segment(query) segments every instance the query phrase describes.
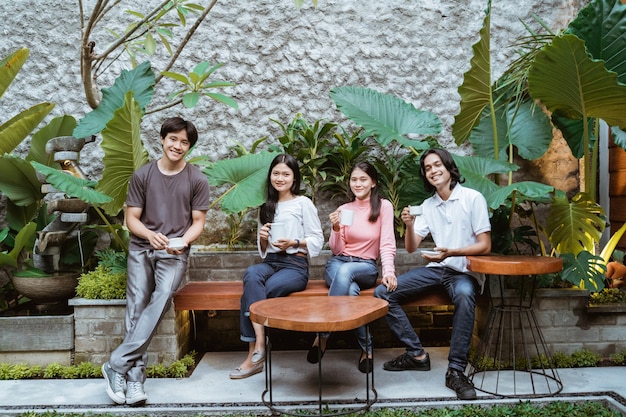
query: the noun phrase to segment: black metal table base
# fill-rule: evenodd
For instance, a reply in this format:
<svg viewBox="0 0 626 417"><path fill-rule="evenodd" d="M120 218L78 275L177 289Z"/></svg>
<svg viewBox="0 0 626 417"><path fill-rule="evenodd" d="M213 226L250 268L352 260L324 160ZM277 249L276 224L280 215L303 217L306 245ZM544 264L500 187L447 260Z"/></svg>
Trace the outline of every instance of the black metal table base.
<svg viewBox="0 0 626 417"><path fill-rule="evenodd" d="M515 296L504 296L504 277L500 276L498 283L499 287L492 287L491 300L492 304L483 336L478 349L478 354L473 361L468 377L474 384L476 389L486 393L502 397L527 397L536 398L552 396L561 392L563 386L554 362L540 329L538 321L532 308L535 279L522 280L522 287ZM523 288L527 281L531 282L530 288Z"/></svg>
<svg viewBox="0 0 626 417"><path fill-rule="evenodd" d="M342 408L335 410L329 408L329 403L323 401L322 362L321 351L318 351L319 355L318 362L318 389L317 412L318 413L314 414L289 410L277 407L273 397L272 370L272 347L270 333L270 329L265 327L266 337L265 379L265 389L262 394L262 403L275 415L281 414L295 416L322 416L327 417L345 415L369 410L371 406L377 401L377 392L374 386L374 369L365 373L366 383L366 395L365 402L358 407ZM366 340L369 340L369 326L366 326ZM372 364L374 358L372 348ZM369 396L371 392L374 396ZM318 338L321 335L317 333Z"/></svg>

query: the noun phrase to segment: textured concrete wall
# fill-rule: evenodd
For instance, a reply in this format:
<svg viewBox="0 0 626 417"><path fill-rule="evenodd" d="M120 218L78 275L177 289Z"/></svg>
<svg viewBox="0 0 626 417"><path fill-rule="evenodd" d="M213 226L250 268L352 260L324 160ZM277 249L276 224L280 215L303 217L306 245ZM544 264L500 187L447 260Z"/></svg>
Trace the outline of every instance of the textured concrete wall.
<svg viewBox="0 0 626 417"><path fill-rule="evenodd" d="M457 89L469 67L469 59L483 21L487 0L363 1L321 0L317 9L307 0L303 9L297 9L292 0L249 2L221 0L217 3L174 69L182 73L203 59L226 64L217 73L218 77L236 82L237 86L224 90L238 101L240 112L207 100L191 111L171 110L168 114L181 113L197 122L202 137L197 152L219 159L227 154L227 146L237 141L247 144L263 136L275 137L278 130L269 118L288 123L298 111L310 120L321 118L342 120L329 97L329 90L335 86L358 85L397 95L420 109L435 112L445 124L441 142L455 148L450 132L459 104ZM43 100L58 103L50 117L69 114L79 118L89 111L81 90L79 56L81 28L77 3L54 0L15 0L10 7L0 7L1 56L22 47L30 48L31 55L15 83L0 100L0 118L5 121L19 111ZM497 77L516 56L510 45L518 37L526 34L521 21L538 28L530 13L538 15L553 29L563 29L587 0L494 0L492 7L492 73ZM146 140L154 142L156 130L164 114L146 117L143 129ZM102 29L94 39L97 52L101 52L112 39ZM116 28L125 25L128 19L124 14L107 18L106 26ZM97 151L93 150L91 156L83 155L83 159L93 173L98 173ZM157 4L155 0L139 3L126 0L119 9L147 10L141 4ZM120 69L115 69L99 81L101 87L109 86ZM86 1L85 11L89 11L94 1ZM158 148L151 146L151 156L155 156Z"/></svg>
<svg viewBox="0 0 626 417"><path fill-rule="evenodd" d="M420 110L433 112L441 119L444 129L438 140L455 153L468 153L467 145L457 149L451 134L451 127L459 110L458 88L466 71L485 15L488 0L431 0L417 1L395 0L320 0L317 9L307 0L304 7L297 9L292 0L274 0L254 2L220 0L210 13L173 70L186 73L199 61L221 62L225 64L216 74L218 78L233 81L238 85L224 89L240 106L239 112L212 101L205 100L192 110L178 108L144 118L142 133L152 159L159 155L158 128L163 117L178 114L195 121L200 131L200 142L195 152L217 160L228 156L228 147L239 142L248 148L254 140L266 136L274 143L281 130L270 118L287 124L300 111L309 122L319 119L346 122L329 97L330 88L356 84L400 97ZM47 119L67 113L79 119L90 111L83 94L80 75L79 53L81 26L78 3L55 0L15 0L10 7L0 7L0 54L4 56L21 47L30 47L30 57L15 82L0 100L0 120L7 120L18 112L42 101L56 102L56 107ZM530 15L535 13L553 30L564 29L588 0L493 0L491 17L492 75L497 78L517 56L511 44L519 37L527 34L521 22L540 30ZM549 151L541 170L533 164L526 168L534 180L545 181L567 191L577 186L576 165L567 147ZM97 143L85 145L80 160L89 176L98 180L101 170L101 152ZM96 52L102 52L112 39L103 27L122 28L130 21L125 14L109 15L104 25L95 34ZM215 237L228 234L223 213L211 209L208 217L205 243L214 243ZM123 67L128 68L128 62L123 60L98 80L100 87L109 87ZM119 8L147 11L143 4L157 4L156 0L137 2L125 0ZM168 80L152 102L161 104L173 87ZM162 68L165 57L152 58L154 68ZM85 1L85 12L90 11L95 0ZM556 168L565 162L567 166L560 171ZM26 143L19 150L26 151Z"/></svg>

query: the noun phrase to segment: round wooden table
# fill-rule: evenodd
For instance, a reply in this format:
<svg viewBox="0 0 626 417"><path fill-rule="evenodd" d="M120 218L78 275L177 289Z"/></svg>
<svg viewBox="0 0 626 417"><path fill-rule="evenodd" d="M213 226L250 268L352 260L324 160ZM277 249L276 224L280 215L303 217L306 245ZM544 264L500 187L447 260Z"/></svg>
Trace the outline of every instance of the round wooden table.
<svg viewBox="0 0 626 417"><path fill-rule="evenodd" d="M551 396L560 392L563 386L543 336L532 306L538 275L559 273L562 269L562 259L554 257L511 255L489 255L487 256L467 256L469 270L487 275L491 301L488 319L478 349L478 355L472 362L469 374L470 379L478 390L502 397L540 397Z"/></svg>
<svg viewBox="0 0 626 417"><path fill-rule="evenodd" d="M387 301L373 297L363 296L303 296L301 297L285 297L265 299L252 304L250 308L250 317L252 321L264 325L266 332L266 364L265 368L266 388L262 395L262 402L274 413L297 415L301 414L275 408L272 391L271 329L278 329L305 332L332 332L352 330L365 325L369 335L369 323L386 315L388 310L388 305ZM367 409L377 400L377 393L374 387L374 371L365 374L366 380L366 398L364 406L357 409L345 410L333 413L323 413L322 389L322 358L318 362L318 416L325 416L346 414ZM374 398L370 399L370 383ZM265 399L269 394L269 400Z"/></svg>

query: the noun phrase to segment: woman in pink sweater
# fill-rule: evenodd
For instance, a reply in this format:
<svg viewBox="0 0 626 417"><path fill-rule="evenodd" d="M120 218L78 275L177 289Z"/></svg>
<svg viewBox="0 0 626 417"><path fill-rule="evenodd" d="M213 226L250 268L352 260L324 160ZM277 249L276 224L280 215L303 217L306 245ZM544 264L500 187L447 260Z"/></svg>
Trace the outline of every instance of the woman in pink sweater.
<svg viewBox="0 0 626 417"><path fill-rule="evenodd" d="M381 261L383 281L389 286L396 284L394 263L396 250L396 241L394 231L394 208L388 200L381 198L378 191L378 173L372 165L366 162L356 163L351 172L350 179L349 203L344 204L329 215L332 225L329 246L333 254L326 264L325 279L329 288L329 296L359 295L361 289L371 288L375 285L379 274L377 263L379 256ZM371 339L367 342L365 326L356 329L357 340L362 349L357 368L363 373L371 372L373 364L371 350L372 346ZM315 340L307 355L307 361L316 364L325 351L329 333L322 333ZM353 220L351 225L340 225L341 211L353 211Z"/></svg>

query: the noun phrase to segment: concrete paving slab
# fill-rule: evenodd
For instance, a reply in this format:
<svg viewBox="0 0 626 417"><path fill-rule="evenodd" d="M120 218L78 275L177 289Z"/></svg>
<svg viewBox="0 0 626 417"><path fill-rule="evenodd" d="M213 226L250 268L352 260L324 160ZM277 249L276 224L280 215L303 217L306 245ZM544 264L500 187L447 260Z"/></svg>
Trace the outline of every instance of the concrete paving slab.
<svg viewBox="0 0 626 417"><path fill-rule="evenodd" d="M70 412L113 413L142 415L179 415L239 413L252 412L269 415L267 407L260 400L265 387L265 372L242 380L231 380L228 375L244 358L245 352L208 352L189 378L173 379L148 379L145 385L150 400L142 407L115 406L105 394L103 379L62 380L34 380L0 381L0 416L14 416L29 410L53 410ZM432 370L427 372L412 371L390 372L382 369L383 363L402 353L403 349L376 349L374 372L378 401L373 407L403 407L420 408L448 406L469 403L457 400L454 392L445 387L448 348L427 348L431 358ZM559 369L558 373L564 386L560 394L536 401L558 400L571 401L597 399L609 402L626 416L626 402L625 367L604 367L597 368ZM276 351L272 357L273 363L274 401L287 407L312 408L318 399L317 366L306 362L306 351ZM339 407L351 407L365 398L365 375L357 370L359 350L328 350L323 360L323 399ZM478 391L478 402L487 404L508 402L517 403L518 399L498 398Z"/></svg>

